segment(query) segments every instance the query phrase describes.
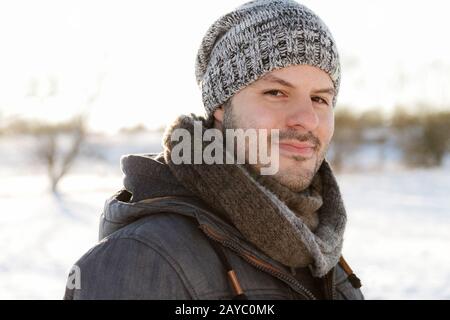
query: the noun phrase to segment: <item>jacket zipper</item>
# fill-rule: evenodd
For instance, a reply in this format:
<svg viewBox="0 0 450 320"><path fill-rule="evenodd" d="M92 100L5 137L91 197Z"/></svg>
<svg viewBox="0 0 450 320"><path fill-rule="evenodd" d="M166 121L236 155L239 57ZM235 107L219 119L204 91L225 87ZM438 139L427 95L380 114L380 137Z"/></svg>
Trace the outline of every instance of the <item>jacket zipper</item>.
<svg viewBox="0 0 450 320"><path fill-rule="evenodd" d="M336 300L336 290L335 273L335 269L334 267L330 273L331 292L331 298L332 300Z"/></svg>
<svg viewBox="0 0 450 320"><path fill-rule="evenodd" d="M335 273L334 267L329 273L325 275L324 282L326 296L326 300L327 299L335 300L336 298L335 282L334 271Z"/></svg>
<svg viewBox="0 0 450 320"><path fill-rule="evenodd" d="M299 282L272 266L267 263L261 261L249 253L244 251L239 248L231 241L219 235L206 225L202 224L201 223L200 227L209 238L222 244L222 245L231 249L242 257L246 261L258 269L274 276L286 283L291 284L296 290L301 295L308 300L318 300L309 290L302 286Z"/></svg>

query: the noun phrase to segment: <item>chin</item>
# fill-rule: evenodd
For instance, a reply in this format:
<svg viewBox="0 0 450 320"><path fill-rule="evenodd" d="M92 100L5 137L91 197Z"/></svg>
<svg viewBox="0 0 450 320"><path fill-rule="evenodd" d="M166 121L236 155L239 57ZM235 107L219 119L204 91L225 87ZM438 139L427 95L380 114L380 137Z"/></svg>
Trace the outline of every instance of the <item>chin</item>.
<svg viewBox="0 0 450 320"><path fill-rule="evenodd" d="M290 181L288 180L295 181L300 179L302 180L309 177L313 176L315 172L314 171L315 167L313 164L309 165L306 166L305 164L301 165L297 164L295 166L281 167L278 172L275 176L281 180Z"/></svg>
<svg viewBox="0 0 450 320"><path fill-rule="evenodd" d="M299 191L303 190L308 187L312 180L315 174L316 164L315 159L310 159L302 161L296 161L288 158L287 163L280 162L280 167L278 173L274 175L274 179L275 179L281 184L289 188L294 191Z"/></svg>
<svg viewBox="0 0 450 320"><path fill-rule="evenodd" d="M309 176L299 175L299 176L288 174L289 175L278 174L274 176L275 181L276 180L282 185L295 192L299 192L305 190L311 184L313 176Z"/></svg>
<svg viewBox="0 0 450 320"><path fill-rule="evenodd" d="M289 171L298 171L310 169L312 170L315 168L316 164L316 155L311 156L311 157L306 159L304 158L299 158L295 156L289 156L281 155L280 158L280 171L284 170Z"/></svg>

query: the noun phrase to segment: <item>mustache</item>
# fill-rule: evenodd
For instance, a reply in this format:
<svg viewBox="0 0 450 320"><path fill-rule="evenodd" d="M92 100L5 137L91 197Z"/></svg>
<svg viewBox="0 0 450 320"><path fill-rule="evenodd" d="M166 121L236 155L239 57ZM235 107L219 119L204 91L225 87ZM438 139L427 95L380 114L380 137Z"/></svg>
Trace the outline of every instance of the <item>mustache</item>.
<svg viewBox="0 0 450 320"><path fill-rule="evenodd" d="M280 130L279 133L279 140L280 142L284 140L296 140L300 142L308 142L314 145L316 150L317 149L321 146L321 143L319 139L314 135L310 132L306 133L300 133L297 131L293 129L288 129L286 130Z"/></svg>

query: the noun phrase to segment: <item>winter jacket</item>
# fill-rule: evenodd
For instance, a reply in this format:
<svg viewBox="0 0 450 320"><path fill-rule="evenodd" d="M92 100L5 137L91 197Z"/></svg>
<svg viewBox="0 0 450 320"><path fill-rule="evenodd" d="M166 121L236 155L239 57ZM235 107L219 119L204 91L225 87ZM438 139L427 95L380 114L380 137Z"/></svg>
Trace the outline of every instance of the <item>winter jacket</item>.
<svg viewBox="0 0 450 320"><path fill-rule="evenodd" d="M88 299L310 299L364 299L357 280L343 258L324 278L313 278L307 268L290 269L267 256L246 240L235 227L222 217L216 214L194 195L180 185L171 174L161 154L130 155L122 160L122 169L126 175L125 188L119 191L106 201L100 223L100 241L74 264L79 271L79 286L67 285L64 300ZM138 174L127 172L126 163L130 156L147 167Z"/></svg>

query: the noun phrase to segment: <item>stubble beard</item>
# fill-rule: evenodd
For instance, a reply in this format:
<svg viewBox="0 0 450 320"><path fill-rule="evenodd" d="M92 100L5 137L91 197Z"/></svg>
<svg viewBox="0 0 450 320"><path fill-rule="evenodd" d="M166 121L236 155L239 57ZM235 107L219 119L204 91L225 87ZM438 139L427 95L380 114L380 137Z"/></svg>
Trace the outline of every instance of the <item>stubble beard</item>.
<svg viewBox="0 0 450 320"><path fill-rule="evenodd" d="M307 161L312 161L312 159L299 156L290 156L289 159L285 159L285 161L295 161L295 164L291 164L288 168L283 169L282 164L284 156L280 155L280 168L276 174L270 176L282 185L295 192L299 192L308 188L315 176L324 160L329 145L322 147L319 139L314 136L310 133L306 134L300 134L294 130L280 130L280 140L288 138L295 138L301 141L312 141L316 146L314 156L315 160L312 168L305 167ZM222 128L225 135L225 129L246 129L239 123L239 119L234 115L231 103L224 106L224 114ZM258 175L262 164L248 164L247 162L246 167ZM268 146L270 146L270 135L269 133L268 142Z"/></svg>

